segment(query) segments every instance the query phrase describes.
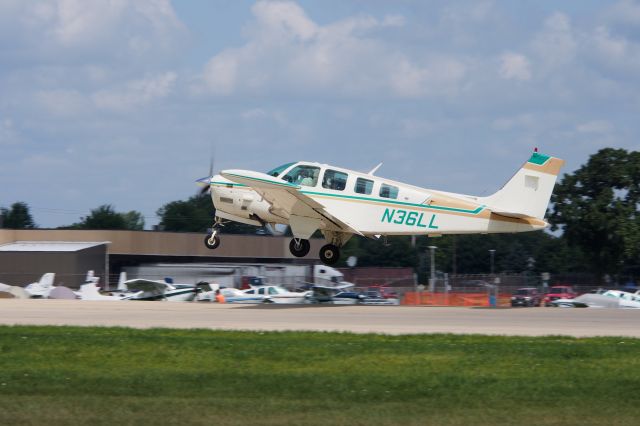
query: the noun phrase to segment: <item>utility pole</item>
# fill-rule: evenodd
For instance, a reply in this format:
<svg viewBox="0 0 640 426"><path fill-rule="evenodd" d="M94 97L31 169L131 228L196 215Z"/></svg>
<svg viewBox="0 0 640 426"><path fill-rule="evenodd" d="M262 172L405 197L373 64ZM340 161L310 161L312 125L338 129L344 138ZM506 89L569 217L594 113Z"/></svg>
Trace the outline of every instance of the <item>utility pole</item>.
<svg viewBox="0 0 640 426"><path fill-rule="evenodd" d="M495 249L491 249L489 250L490 256L490 274L493 278L494 272L494 258L496 250Z"/></svg>
<svg viewBox="0 0 640 426"><path fill-rule="evenodd" d="M430 270L429 291L432 293L436 292L435 291L435 284L436 280L435 269L435 251L437 248L437 246L428 246L428 247L430 251L430 265L431 263Z"/></svg>

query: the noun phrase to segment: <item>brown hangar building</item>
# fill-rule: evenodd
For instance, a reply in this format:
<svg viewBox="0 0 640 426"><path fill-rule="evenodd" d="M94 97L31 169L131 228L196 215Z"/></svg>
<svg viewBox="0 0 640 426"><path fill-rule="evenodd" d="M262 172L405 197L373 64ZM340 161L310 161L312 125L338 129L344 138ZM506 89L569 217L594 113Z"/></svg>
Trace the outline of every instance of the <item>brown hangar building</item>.
<svg viewBox="0 0 640 426"><path fill-rule="evenodd" d="M105 282L108 276L110 285L117 284L117 276L122 267L155 262L182 263L213 262L219 263L242 262L265 263L310 264L318 263L318 252L324 240L311 240L311 250L308 256L302 259L293 257L289 251L290 237L249 235L222 235L221 245L215 250L210 250L204 246L204 233L183 233L147 231L101 230L24 230L0 229L0 283L22 286L38 280L41 275L47 272L56 272L56 282L62 282L69 287L77 287L84 281L87 271L91 269Z"/></svg>

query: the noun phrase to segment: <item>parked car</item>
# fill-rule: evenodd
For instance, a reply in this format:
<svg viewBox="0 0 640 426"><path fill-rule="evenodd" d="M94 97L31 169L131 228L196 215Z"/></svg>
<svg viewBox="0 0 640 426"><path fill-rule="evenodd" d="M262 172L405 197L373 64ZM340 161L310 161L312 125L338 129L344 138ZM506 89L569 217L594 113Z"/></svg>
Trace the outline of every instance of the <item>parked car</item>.
<svg viewBox="0 0 640 426"><path fill-rule="evenodd" d="M521 288L516 290L513 294L511 298L511 307L520 306L540 306L541 302L541 296L536 288Z"/></svg>
<svg viewBox="0 0 640 426"><path fill-rule="evenodd" d="M361 303L369 305L398 305L400 302L398 294L392 289L386 286L382 285L373 285L368 287L367 288L364 297Z"/></svg>
<svg viewBox="0 0 640 426"><path fill-rule="evenodd" d="M571 286L552 286L544 297L544 306L552 306L551 302L558 299L572 299L576 297L576 293Z"/></svg>

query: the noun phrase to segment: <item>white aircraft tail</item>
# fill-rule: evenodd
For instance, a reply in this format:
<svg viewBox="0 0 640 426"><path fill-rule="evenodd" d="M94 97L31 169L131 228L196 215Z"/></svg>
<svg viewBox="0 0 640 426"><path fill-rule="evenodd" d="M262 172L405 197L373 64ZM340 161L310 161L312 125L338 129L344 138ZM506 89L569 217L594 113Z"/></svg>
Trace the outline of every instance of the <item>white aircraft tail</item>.
<svg viewBox="0 0 640 426"><path fill-rule="evenodd" d="M44 273L38 282L39 285L44 289L50 288L53 286L55 278L55 273Z"/></svg>
<svg viewBox="0 0 640 426"><path fill-rule="evenodd" d="M95 276L95 274L93 270L89 270L87 273L85 280L86 283L93 283L97 285L98 285L100 278Z"/></svg>
<svg viewBox="0 0 640 426"><path fill-rule="evenodd" d="M119 278L117 289L119 291L128 291L127 285L125 283L127 280L127 275L124 271L120 273Z"/></svg>
<svg viewBox="0 0 640 426"><path fill-rule="evenodd" d="M492 211L497 214L513 217L531 217L543 220L558 175L563 164L563 160L534 152L530 158L510 180L501 189L491 196L479 199Z"/></svg>
<svg viewBox="0 0 640 426"><path fill-rule="evenodd" d="M81 299L84 300L100 301L103 300L117 300L117 298L113 296L108 296L102 295L99 291L99 289L96 284L92 282L88 282L80 286L80 290L79 294Z"/></svg>

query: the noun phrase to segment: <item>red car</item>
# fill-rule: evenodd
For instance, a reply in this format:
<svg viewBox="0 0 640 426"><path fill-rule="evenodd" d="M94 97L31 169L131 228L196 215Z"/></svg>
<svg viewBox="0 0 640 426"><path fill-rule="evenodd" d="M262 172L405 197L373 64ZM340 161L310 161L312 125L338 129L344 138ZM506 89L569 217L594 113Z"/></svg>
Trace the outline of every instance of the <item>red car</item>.
<svg viewBox="0 0 640 426"><path fill-rule="evenodd" d="M551 306L551 302L558 299L570 299L575 298L577 294L575 292L571 286L552 286L546 294L544 298L544 306Z"/></svg>

